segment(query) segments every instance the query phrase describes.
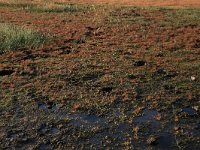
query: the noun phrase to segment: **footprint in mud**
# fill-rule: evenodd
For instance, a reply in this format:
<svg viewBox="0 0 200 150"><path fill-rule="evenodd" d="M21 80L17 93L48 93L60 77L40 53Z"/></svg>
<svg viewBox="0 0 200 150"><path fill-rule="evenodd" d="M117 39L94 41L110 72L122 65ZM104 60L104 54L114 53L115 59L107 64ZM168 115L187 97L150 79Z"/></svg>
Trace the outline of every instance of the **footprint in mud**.
<svg viewBox="0 0 200 150"><path fill-rule="evenodd" d="M107 87L104 87L100 90L104 93L102 94L110 93L113 89L113 87L109 86L105 86Z"/></svg>
<svg viewBox="0 0 200 150"><path fill-rule="evenodd" d="M158 111L154 110L152 110L144 109L143 114L142 112L142 116L138 117L135 121L136 123L141 124L150 124L152 128L158 127L159 126L159 122L154 118L158 115L159 115Z"/></svg>
<svg viewBox="0 0 200 150"><path fill-rule="evenodd" d="M140 67L145 65L147 63L143 60L137 60L139 61L135 61L133 65L137 67Z"/></svg>
<svg viewBox="0 0 200 150"><path fill-rule="evenodd" d="M13 70L5 69L6 70L2 69L4 70L0 70L0 76L5 76L10 75L15 72Z"/></svg>

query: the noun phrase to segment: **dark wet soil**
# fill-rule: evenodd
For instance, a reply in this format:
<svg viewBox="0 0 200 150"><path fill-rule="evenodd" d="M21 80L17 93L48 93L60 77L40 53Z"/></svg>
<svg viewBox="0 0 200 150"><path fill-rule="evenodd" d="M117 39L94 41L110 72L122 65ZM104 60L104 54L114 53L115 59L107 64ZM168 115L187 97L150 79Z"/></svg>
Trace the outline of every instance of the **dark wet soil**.
<svg viewBox="0 0 200 150"><path fill-rule="evenodd" d="M15 72L12 70L4 69L6 70L0 70L0 76L7 76L12 74L13 73Z"/></svg>

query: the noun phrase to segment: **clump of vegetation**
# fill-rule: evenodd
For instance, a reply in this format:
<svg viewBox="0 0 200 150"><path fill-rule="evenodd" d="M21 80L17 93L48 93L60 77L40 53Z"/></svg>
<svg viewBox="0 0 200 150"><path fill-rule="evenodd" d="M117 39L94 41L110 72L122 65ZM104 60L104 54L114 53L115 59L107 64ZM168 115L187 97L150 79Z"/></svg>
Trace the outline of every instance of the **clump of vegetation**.
<svg viewBox="0 0 200 150"><path fill-rule="evenodd" d="M4 3L1 2L0 5L0 7L14 8L17 8L28 9L32 8L36 6L36 4L22 3L6 3L8 2Z"/></svg>
<svg viewBox="0 0 200 150"><path fill-rule="evenodd" d="M17 50L15 49L27 47L30 48L35 48L43 44L47 41L47 37L46 37L42 34L34 31L30 29L28 29L24 27L19 27L14 25L4 24L0 24L0 51Z"/></svg>
<svg viewBox="0 0 200 150"><path fill-rule="evenodd" d="M198 26L200 21L199 14L200 16L200 9L196 9L192 8L194 9L178 9L170 10L170 8L167 12L167 8L165 11L162 12L164 13L166 17L161 23L162 26L171 25L176 27L180 27L189 25Z"/></svg>
<svg viewBox="0 0 200 150"><path fill-rule="evenodd" d="M49 7L49 5L43 5L45 6L30 7L30 9L28 9L28 10L36 12L50 12L48 13L52 12L56 13L67 12L77 12L83 10L84 8L80 6L74 5L65 5L59 6Z"/></svg>
<svg viewBox="0 0 200 150"><path fill-rule="evenodd" d="M54 13L62 13L67 12L65 13L70 12L70 13L74 12L77 12L87 10L91 8L87 5L79 5L69 4L65 4L49 3L41 5L42 4L34 4L20 3L16 4L10 3L0 3L0 7L5 7L12 8L16 10L24 10L32 12L38 12L43 13L41 12Z"/></svg>

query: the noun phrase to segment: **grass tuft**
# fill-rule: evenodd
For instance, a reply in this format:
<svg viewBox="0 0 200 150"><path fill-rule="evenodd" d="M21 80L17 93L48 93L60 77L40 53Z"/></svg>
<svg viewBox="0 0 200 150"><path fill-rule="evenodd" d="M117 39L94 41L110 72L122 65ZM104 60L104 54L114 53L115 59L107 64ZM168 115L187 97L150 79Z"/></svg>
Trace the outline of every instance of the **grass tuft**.
<svg viewBox="0 0 200 150"><path fill-rule="evenodd" d="M40 12L55 13L70 12L76 12L80 11L80 8L78 6L72 5L56 6L52 6L52 7L48 5L44 5L40 6L39 5L36 7L31 7L28 9L26 10L33 12Z"/></svg>
<svg viewBox="0 0 200 150"><path fill-rule="evenodd" d="M35 48L42 44L43 44L47 41L47 37L30 29L28 29L24 27L19 27L14 25L4 24L0 24L0 52L8 51L11 50L15 50L19 48Z"/></svg>
<svg viewBox="0 0 200 150"><path fill-rule="evenodd" d="M194 9L180 9L168 10L167 12L167 9L164 11L163 12L166 17L161 23L162 26L167 26L165 25L170 26L181 27L190 25L191 26L198 26L200 22L200 9L196 9L192 8Z"/></svg>
<svg viewBox="0 0 200 150"><path fill-rule="evenodd" d="M0 7L7 7L19 10L25 10L30 12L34 12L43 13L43 12L50 13L70 13L84 11L89 10L93 7L91 7L87 5L82 5L66 4L53 4L49 3L41 5L42 4L34 4L20 3L16 4L8 3L0 3Z"/></svg>

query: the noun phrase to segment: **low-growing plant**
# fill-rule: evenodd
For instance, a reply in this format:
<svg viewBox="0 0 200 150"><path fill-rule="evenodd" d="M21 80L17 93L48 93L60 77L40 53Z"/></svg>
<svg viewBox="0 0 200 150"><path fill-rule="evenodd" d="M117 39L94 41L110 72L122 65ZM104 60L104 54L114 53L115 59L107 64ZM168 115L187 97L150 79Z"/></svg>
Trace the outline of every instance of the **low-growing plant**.
<svg viewBox="0 0 200 150"><path fill-rule="evenodd" d="M172 9L167 11L163 11L163 13L166 17L165 18L160 24L163 26L168 26L181 27L190 25L194 26L198 26L200 21L199 14L200 16L200 9L196 8L197 9L193 8L194 9L190 8L192 9L174 9L174 10Z"/></svg>
<svg viewBox="0 0 200 150"><path fill-rule="evenodd" d="M43 44L47 41L47 37L40 33L39 33L27 28L8 24L0 24L0 51L2 52L11 50L15 50L19 48L35 48Z"/></svg>
<svg viewBox="0 0 200 150"><path fill-rule="evenodd" d="M19 9L19 8L22 9L30 9L37 6L36 4L22 3L4 3L0 2L0 7L5 7Z"/></svg>
<svg viewBox="0 0 200 150"><path fill-rule="evenodd" d="M83 10L83 7L75 5L66 5L58 6L50 7L47 5L38 5L37 7L33 7L28 9L29 11L38 12L50 12L48 13L52 12L56 13L67 12L75 12Z"/></svg>
<svg viewBox="0 0 200 150"><path fill-rule="evenodd" d="M52 13L50 12L55 13L62 13L67 12L65 13L70 12L68 13L83 11L92 9L94 7L87 5L82 5L66 4L55 4L57 3L53 4L49 3L43 4L36 4L20 3L0 3L0 7L5 7L12 8L16 10L25 10L31 12L38 12L42 13L43 12Z"/></svg>

